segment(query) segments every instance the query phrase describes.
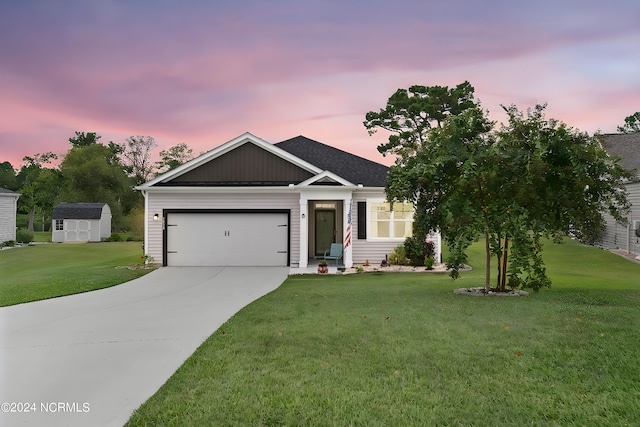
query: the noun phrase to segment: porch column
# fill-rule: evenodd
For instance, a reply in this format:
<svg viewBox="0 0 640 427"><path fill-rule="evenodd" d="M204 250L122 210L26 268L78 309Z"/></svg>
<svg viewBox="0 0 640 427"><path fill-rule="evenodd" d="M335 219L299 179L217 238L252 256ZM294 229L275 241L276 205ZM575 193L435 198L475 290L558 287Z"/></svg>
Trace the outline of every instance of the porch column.
<svg viewBox="0 0 640 427"><path fill-rule="evenodd" d="M344 249L343 254L343 260L345 268L349 268L353 266L352 248L353 246L353 225L352 221L353 217L352 205L353 203L351 198L347 199L343 199L343 245Z"/></svg>
<svg viewBox="0 0 640 427"><path fill-rule="evenodd" d="M299 263L299 268L306 268L308 264L308 202L306 198L301 197L299 203L300 210L299 245L299 252L300 256Z"/></svg>

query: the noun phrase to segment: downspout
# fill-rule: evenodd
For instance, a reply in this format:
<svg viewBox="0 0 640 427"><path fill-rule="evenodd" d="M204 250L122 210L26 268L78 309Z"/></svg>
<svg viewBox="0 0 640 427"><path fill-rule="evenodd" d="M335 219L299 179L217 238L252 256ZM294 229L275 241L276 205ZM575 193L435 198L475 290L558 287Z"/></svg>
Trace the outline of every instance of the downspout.
<svg viewBox="0 0 640 427"><path fill-rule="evenodd" d="M148 244L149 230L149 226L148 217L149 219L148 203L147 190L140 190L144 198L144 233L143 250L143 254L148 257Z"/></svg>
<svg viewBox="0 0 640 427"><path fill-rule="evenodd" d="M632 223L631 216L628 217L627 226L627 237L626 241L627 247L627 253L630 254L631 252L631 233Z"/></svg>

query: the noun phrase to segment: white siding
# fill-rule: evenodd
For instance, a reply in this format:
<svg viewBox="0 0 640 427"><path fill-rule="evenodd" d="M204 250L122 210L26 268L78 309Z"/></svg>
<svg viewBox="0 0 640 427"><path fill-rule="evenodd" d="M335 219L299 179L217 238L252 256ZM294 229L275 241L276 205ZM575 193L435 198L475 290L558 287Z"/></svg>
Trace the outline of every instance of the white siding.
<svg viewBox="0 0 640 427"><path fill-rule="evenodd" d="M261 193L240 194L226 193L219 194L211 193L202 193L150 192L147 194L148 200L147 220L148 226L148 241L146 245L147 256L153 257L155 263L162 263L162 246L163 242L162 227L162 221L153 221L154 214L158 214L162 219L163 209L287 209L291 210L290 221L290 240L291 244L290 263L297 263L300 255L299 245L300 235L299 194L295 193L287 194Z"/></svg>
<svg viewBox="0 0 640 427"><path fill-rule="evenodd" d="M640 255L640 238L637 237L633 228L634 221L640 221L640 182L635 182L627 185L628 198L632 205L631 211L628 217L629 222L628 226L619 224L607 213L605 213L606 229L604 234L599 244L606 249L621 249L635 254Z"/></svg>
<svg viewBox="0 0 640 427"><path fill-rule="evenodd" d="M16 206L17 194L14 196L0 196L0 242L15 240L16 236Z"/></svg>

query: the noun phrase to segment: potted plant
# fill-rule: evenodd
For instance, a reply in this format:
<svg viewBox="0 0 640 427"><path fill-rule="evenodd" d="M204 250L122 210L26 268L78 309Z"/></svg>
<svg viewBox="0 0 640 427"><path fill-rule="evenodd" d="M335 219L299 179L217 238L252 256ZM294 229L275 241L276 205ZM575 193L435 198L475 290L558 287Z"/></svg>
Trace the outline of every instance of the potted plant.
<svg viewBox="0 0 640 427"><path fill-rule="evenodd" d="M323 274L329 273L328 272L328 266L326 260L322 260L319 262L318 269L318 273Z"/></svg>

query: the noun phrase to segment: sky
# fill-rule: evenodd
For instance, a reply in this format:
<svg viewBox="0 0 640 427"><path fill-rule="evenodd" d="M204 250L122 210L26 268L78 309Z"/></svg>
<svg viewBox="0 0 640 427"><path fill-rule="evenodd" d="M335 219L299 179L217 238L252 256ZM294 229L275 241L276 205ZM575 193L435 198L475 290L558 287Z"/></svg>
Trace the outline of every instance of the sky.
<svg viewBox="0 0 640 427"><path fill-rule="evenodd" d="M302 135L387 165L394 159L381 156L375 148L386 139L382 133L369 136L362 123L367 111L379 111L397 89L417 85L452 87L467 80L475 87L475 96L494 121L505 121L501 106L515 104L522 110L548 102L547 115L585 132L613 133L628 115L640 110L640 2L636 0L382 0L266 0L12 0L0 1L0 162L8 161L18 169L23 157L46 152L66 153L75 131L99 133L102 142L124 143L130 135L152 136L158 145L154 153L180 143L186 143L197 153L208 151L248 131L272 143Z"/></svg>

